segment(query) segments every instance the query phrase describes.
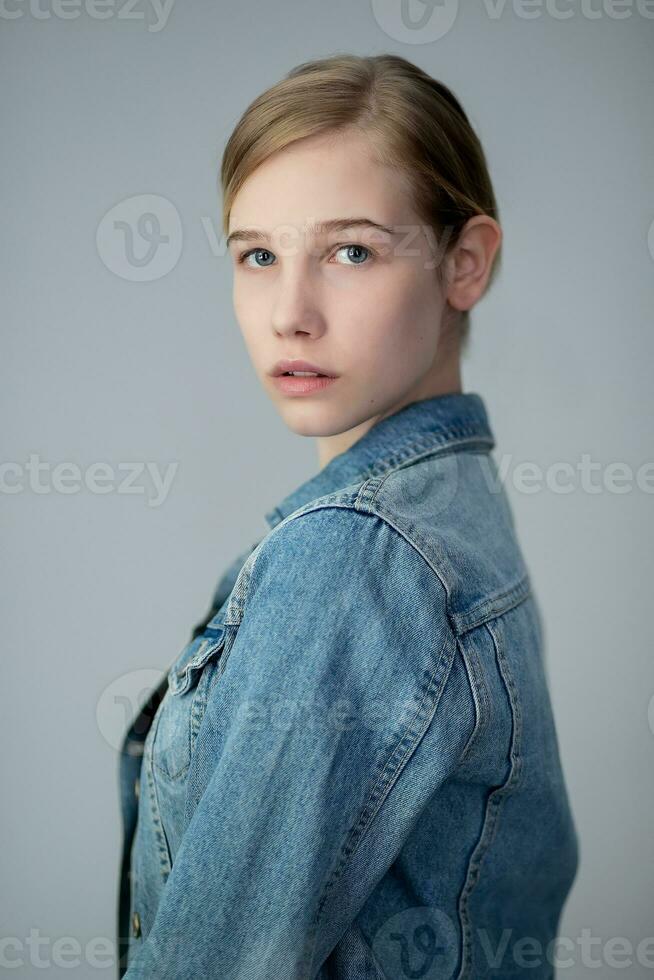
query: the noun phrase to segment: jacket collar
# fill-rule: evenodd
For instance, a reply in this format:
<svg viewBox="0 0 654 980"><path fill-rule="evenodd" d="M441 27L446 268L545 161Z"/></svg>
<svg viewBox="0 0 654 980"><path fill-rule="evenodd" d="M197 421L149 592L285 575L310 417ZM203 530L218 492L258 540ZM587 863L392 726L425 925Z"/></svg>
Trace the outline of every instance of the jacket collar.
<svg viewBox="0 0 654 980"><path fill-rule="evenodd" d="M316 474L295 489L264 515L271 529L294 511L315 499L381 474L411 457L435 447L470 440L481 443L491 449L496 445L489 425L485 403L479 394L472 392L458 392L436 396L408 404L395 413L380 420L349 448L336 456Z"/></svg>

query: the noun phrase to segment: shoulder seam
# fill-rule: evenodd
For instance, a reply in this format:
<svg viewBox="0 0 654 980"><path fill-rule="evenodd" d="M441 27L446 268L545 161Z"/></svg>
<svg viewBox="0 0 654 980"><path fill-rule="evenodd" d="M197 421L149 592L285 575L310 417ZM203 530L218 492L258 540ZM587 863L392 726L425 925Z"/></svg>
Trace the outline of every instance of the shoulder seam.
<svg viewBox="0 0 654 980"><path fill-rule="evenodd" d="M371 477L360 485L356 494L352 489L346 494L342 491L326 495L309 503L285 519L289 522L319 509L337 508L377 517L394 530L422 559L439 581L445 593L445 606L448 623L453 634L459 636L517 606L532 594L531 580L527 571L502 593L485 598L475 606L458 613L452 609L451 592L446 576L436 563L429 559L416 540L395 523L391 515L380 508L377 501L377 493L380 487L394 471L389 471L381 476Z"/></svg>
<svg viewBox="0 0 654 980"><path fill-rule="evenodd" d="M360 485L353 485L347 490L340 490L315 499L290 514L266 534L254 547L243 566L235 583L233 594L225 615L225 625L240 625L256 561L269 540L285 526L309 514L329 509L375 517L382 521L398 535L422 560L439 582L444 592L446 620L451 633L457 637L514 607L519 604L531 594L531 586L528 574L524 575L502 594L483 599L478 605L459 613L452 610L451 591L444 573L425 553L417 542L386 513L377 506L373 506L380 483L387 479L388 473L381 477L371 477Z"/></svg>
<svg viewBox="0 0 654 980"><path fill-rule="evenodd" d="M457 630L450 609L450 593L447 584L439 570L427 557L416 542L410 537L384 513L377 508L369 507L366 498L366 489L368 484L377 482L379 478L370 478L361 485L355 495L351 492L347 496L354 499L349 504L346 499L339 502L342 492L327 495L314 501L290 515L271 531L271 535L285 524L299 519L307 514L327 509L337 509L374 517L382 521L405 541L407 545L415 551L439 582L443 590L445 598L445 609L448 626L453 635L457 635Z"/></svg>

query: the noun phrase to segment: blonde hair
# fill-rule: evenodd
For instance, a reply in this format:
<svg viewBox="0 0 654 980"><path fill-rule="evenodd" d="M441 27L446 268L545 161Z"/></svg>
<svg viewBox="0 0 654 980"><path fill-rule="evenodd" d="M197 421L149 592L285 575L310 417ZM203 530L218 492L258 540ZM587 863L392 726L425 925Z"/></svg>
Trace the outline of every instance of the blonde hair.
<svg viewBox="0 0 654 980"><path fill-rule="evenodd" d="M223 154L220 177L223 202L223 233L227 235L231 208L236 194L254 170L276 152L306 137L354 129L371 138L371 146L379 162L394 167L405 179L414 211L436 236L444 256L454 247L466 222L475 215L486 214L498 221L498 209L482 146L463 109L450 89L404 58L391 54L368 56L341 54L299 64L280 80L257 97L243 113L228 140ZM470 316L465 310L458 317L460 350L467 348ZM498 248L488 283L488 289L497 271L500 257Z"/></svg>

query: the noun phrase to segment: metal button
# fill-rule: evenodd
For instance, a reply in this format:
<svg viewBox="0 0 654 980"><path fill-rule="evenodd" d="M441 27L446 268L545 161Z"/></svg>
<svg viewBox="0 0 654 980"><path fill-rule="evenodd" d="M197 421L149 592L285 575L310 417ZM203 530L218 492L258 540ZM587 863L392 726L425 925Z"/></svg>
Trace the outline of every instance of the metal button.
<svg viewBox="0 0 654 980"><path fill-rule="evenodd" d="M132 916L132 935L136 938L140 937L141 933L141 926L139 912L135 911Z"/></svg>
<svg viewBox="0 0 654 980"><path fill-rule="evenodd" d="M134 788L134 793L136 798L138 799L140 795L140 780L138 777L135 779Z"/></svg>

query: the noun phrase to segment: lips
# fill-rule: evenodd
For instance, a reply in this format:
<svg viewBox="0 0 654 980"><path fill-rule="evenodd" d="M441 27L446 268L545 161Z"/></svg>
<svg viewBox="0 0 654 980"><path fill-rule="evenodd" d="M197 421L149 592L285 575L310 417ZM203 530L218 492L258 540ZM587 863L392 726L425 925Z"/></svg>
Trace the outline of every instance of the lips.
<svg viewBox="0 0 654 980"><path fill-rule="evenodd" d="M277 362L271 372L272 376L276 377L284 375L294 375L298 372L299 376L314 375L320 377L336 377L336 375L324 366L320 366L307 361L296 359L291 360L284 359Z"/></svg>
<svg viewBox="0 0 654 980"><path fill-rule="evenodd" d="M303 397L319 393L335 384L337 378L329 376L303 375L293 375L281 374L274 377L273 382L278 389L286 395L290 397Z"/></svg>

